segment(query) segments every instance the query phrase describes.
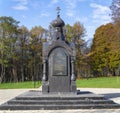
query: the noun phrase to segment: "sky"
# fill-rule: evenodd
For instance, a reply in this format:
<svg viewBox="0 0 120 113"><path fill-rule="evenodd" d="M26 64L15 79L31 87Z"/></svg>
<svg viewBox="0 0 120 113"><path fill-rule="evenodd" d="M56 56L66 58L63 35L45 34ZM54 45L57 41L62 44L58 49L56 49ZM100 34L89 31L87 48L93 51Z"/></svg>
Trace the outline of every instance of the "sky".
<svg viewBox="0 0 120 113"><path fill-rule="evenodd" d="M30 30L32 27L37 26L41 26L47 29L48 29L49 26L52 20L56 19L56 15L57 15L56 11L56 7L60 6L60 15L63 20L64 20L65 24L69 24L72 25L76 22L78 21L83 25L86 30L86 35L84 38L85 40L89 40L93 39L93 35L94 35L96 29L100 26L107 23L111 22L111 18L109 15L111 12L109 8L112 2L112 0L0 0L0 16L10 16L14 18L15 20L20 21L19 27L20 26L24 25L25 26Z"/></svg>

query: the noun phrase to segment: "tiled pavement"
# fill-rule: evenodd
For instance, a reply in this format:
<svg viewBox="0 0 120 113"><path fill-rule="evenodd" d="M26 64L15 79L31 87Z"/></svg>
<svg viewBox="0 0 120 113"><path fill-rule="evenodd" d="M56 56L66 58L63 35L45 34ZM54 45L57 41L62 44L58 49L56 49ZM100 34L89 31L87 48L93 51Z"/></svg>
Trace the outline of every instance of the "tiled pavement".
<svg viewBox="0 0 120 113"><path fill-rule="evenodd" d="M90 110L88 109L84 110L80 109L78 110L32 110L22 111L24 110L20 111L21 110L14 111L4 110L2 111L1 109L0 113L120 113L120 109L96 109ZM104 88L80 88L81 91L89 91L96 94L101 94L108 98L109 99L113 100L115 102L120 104L120 89ZM32 90L30 89L8 89L6 90L0 90L0 104L1 104L15 97L16 96L29 90ZM37 90L42 90L40 89L34 89Z"/></svg>
<svg viewBox="0 0 120 113"><path fill-rule="evenodd" d="M108 110L104 109L99 110L101 109L96 109L94 110L33 110L35 111L32 110L28 111L30 110L26 111L19 111L21 110L17 111L0 111L0 113L120 113L120 110L116 109L118 110L110 110L106 109Z"/></svg>

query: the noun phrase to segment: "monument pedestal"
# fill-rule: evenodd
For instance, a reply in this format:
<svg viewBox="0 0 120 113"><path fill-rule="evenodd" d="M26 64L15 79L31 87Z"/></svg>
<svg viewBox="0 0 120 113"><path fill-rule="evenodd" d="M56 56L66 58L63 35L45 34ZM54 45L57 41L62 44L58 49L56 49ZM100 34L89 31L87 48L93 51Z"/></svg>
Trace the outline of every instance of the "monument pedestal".
<svg viewBox="0 0 120 113"><path fill-rule="evenodd" d="M0 110L54 110L71 109L120 109L120 105L113 102L113 101L105 99L103 95L97 95L90 92L81 92L77 91L77 94L71 93L52 93L52 92L45 94L42 93L44 92L32 90L31 91L24 93L16 97L1 105L0 106Z"/></svg>

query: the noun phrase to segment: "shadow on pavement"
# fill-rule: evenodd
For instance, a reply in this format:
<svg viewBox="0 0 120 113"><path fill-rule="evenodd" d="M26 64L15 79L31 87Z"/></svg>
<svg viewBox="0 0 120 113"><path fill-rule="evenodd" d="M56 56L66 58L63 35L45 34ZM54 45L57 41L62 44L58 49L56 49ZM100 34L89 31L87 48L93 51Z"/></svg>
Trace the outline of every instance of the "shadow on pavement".
<svg viewBox="0 0 120 113"><path fill-rule="evenodd" d="M110 99L120 97L120 93L110 93L106 94L101 94L105 96L105 98Z"/></svg>
<svg viewBox="0 0 120 113"><path fill-rule="evenodd" d="M82 94L94 94L92 92L88 91L83 91L77 90L77 95Z"/></svg>

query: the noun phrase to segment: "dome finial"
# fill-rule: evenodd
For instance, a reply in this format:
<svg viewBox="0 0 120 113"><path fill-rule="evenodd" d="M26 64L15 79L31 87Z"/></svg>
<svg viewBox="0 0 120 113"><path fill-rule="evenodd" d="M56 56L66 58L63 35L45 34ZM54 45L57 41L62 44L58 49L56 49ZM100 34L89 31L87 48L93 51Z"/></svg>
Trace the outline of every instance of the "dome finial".
<svg viewBox="0 0 120 113"><path fill-rule="evenodd" d="M60 10L60 7L57 7L56 9L57 13L57 16L59 16L61 8Z"/></svg>
<svg viewBox="0 0 120 113"><path fill-rule="evenodd" d="M58 27L62 28L65 24L63 20L61 19L59 14L61 9L59 8L61 7L57 7L56 9L57 13L57 18L56 19L51 22L53 23L51 23L53 27Z"/></svg>
<svg viewBox="0 0 120 113"><path fill-rule="evenodd" d="M59 14L60 12L60 7L58 7L56 8L57 14L57 18L56 19L52 21L51 25L52 25L53 28L54 26L54 35L53 40L59 40L57 39L65 41L65 38L63 32L63 28L65 24L63 20L61 19Z"/></svg>

